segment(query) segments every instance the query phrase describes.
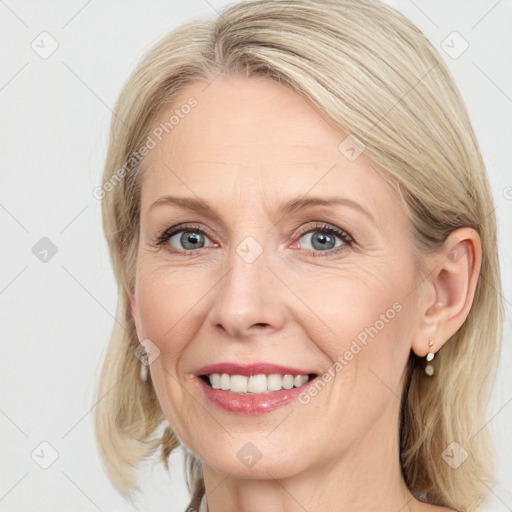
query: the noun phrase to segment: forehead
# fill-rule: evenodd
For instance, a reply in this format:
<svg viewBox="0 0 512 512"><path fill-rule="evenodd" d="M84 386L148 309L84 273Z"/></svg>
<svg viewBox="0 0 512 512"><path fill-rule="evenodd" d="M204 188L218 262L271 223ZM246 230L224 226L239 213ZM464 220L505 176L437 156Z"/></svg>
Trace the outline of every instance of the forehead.
<svg viewBox="0 0 512 512"><path fill-rule="evenodd" d="M271 80L257 77L221 77L211 83L197 82L183 89L177 98L161 112L154 127L163 126L174 115L175 122L145 159L142 192L142 210L161 195L167 193L214 198L220 203L232 205L234 198L255 202L256 196L267 201L308 193L334 195L337 191L365 203L375 201L374 208L389 201L392 190L375 170L376 165L363 154L351 162L338 148L348 135L318 113L316 109L296 92ZM175 115L192 97L197 105L187 110L188 114Z"/></svg>

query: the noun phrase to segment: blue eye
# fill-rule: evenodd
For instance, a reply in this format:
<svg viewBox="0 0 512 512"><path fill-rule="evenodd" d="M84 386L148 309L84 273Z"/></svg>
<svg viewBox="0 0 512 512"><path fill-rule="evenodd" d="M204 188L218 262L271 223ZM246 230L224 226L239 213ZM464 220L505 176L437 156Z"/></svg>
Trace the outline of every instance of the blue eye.
<svg viewBox="0 0 512 512"><path fill-rule="evenodd" d="M301 248L306 249L307 253L313 256L325 256L318 253L325 253L326 256L337 252L343 248L343 246L351 246L354 240L346 231L325 224L321 224L311 228L300 236L299 240L306 239L310 247L304 247L301 242Z"/></svg>
<svg viewBox="0 0 512 512"><path fill-rule="evenodd" d="M205 244L205 235L196 231L182 231L174 235L169 238L169 242L171 243L174 238L178 238L178 240L182 247L186 249L195 249L202 248Z"/></svg>
<svg viewBox="0 0 512 512"><path fill-rule="evenodd" d="M313 231L301 237L302 238L309 237L309 243L312 248L322 251L332 249L341 245L344 242L337 240L336 235L319 231Z"/></svg>
<svg viewBox="0 0 512 512"><path fill-rule="evenodd" d="M205 247L205 241L210 239L201 228L193 226L185 227L176 226L168 230L162 234L157 243L159 245L169 242L172 248L189 252L200 249Z"/></svg>
<svg viewBox="0 0 512 512"><path fill-rule="evenodd" d="M352 245L354 240L346 231L324 223L320 223L315 226L310 227L295 237L296 240L306 239L305 243L300 242L300 249L304 249L306 254L314 257L321 256L328 256L334 254L348 246ZM199 250L210 247L218 247L218 244L211 242L210 238L201 226L189 226L179 225L170 228L163 233L157 240L157 245L168 245L167 249L173 253L179 253L193 255Z"/></svg>

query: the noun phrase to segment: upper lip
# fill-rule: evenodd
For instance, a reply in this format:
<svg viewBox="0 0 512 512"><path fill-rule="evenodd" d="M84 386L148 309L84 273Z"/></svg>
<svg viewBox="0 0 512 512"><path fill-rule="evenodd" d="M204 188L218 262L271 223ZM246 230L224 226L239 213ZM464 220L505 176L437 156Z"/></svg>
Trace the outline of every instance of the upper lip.
<svg viewBox="0 0 512 512"><path fill-rule="evenodd" d="M287 374L296 376L297 375L308 375L314 373L314 372L307 370L264 362L259 362L248 364L243 364L227 362L221 362L223 363L212 364L201 367L196 373L197 376L216 374L224 374L249 376L261 374L279 374L283 375Z"/></svg>

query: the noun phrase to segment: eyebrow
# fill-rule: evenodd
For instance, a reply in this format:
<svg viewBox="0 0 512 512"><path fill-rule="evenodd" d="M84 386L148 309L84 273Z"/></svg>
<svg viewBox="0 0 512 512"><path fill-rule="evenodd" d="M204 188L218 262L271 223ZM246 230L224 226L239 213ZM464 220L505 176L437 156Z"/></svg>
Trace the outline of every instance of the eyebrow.
<svg viewBox="0 0 512 512"><path fill-rule="evenodd" d="M300 196L288 200L279 207L278 212L283 215L293 213L314 206L331 206L340 205L349 207L363 214L375 223L375 219L371 212L355 201L348 198L340 197L330 197L326 198L311 196ZM215 211L208 202L202 199L194 199L194 198L165 195L156 200L150 207L150 210L155 207L161 205L173 205L202 213L213 212Z"/></svg>

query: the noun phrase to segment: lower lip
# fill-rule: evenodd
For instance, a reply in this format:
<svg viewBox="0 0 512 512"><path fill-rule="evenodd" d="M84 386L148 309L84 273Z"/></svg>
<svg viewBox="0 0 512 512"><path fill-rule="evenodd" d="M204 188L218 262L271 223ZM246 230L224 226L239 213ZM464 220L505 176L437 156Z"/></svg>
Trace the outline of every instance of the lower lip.
<svg viewBox="0 0 512 512"><path fill-rule="evenodd" d="M287 390L285 389L268 393L256 394L238 394L228 391L211 388L202 378L196 377L205 395L212 403L225 410L232 413L239 413L249 415L256 415L270 412L284 406L297 399L300 394L305 391L314 379L299 387Z"/></svg>

